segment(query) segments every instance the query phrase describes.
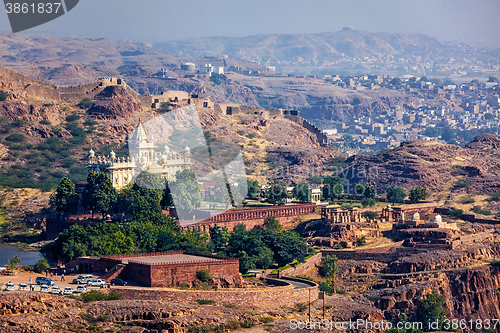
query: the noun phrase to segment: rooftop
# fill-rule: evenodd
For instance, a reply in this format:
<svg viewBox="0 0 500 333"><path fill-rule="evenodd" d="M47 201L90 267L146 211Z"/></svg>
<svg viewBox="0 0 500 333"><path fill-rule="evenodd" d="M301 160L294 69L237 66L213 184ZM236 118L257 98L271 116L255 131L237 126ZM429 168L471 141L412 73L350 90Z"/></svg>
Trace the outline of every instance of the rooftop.
<svg viewBox="0 0 500 333"><path fill-rule="evenodd" d="M124 264L128 264L129 261L136 262L140 262L150 264L157 264L161 263L166 264L173 264L191 262L222 261L223 259L200 256L189 254L161 254L163 255L147 256L137 256L131 257L121 258L121 262Z"/></svg>

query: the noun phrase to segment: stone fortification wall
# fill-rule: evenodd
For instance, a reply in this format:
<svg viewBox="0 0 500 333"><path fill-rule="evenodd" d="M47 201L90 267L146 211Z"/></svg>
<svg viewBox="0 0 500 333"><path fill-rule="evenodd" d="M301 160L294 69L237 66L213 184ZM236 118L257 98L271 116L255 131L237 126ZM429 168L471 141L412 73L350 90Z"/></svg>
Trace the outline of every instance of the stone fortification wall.
<svg viewBox="0 0 500 333"><path fill-rule="evenodd" d="M26 94L38 97L47 101L60 101L61 98L59 93L56 89L55 85L36 80L34 80L8 68L0 66L0 88L6 92L9 93L26 90Z"/></svg>
<svg viewBox="0 0 500 333"><path fill-rule="evenodd" d="M326 134L316 126L305 119L298 115L294 115L288 114L290 115L285 115L285 118L294 122L302 126L312 133L315 134L321 146L325 146L328 145L328 138Z"/></svg>
<svg viewBox="0 0 500 333"><path fill-rule="evenodd" d="M259 208L237 209L228 211L201 222L184 227L185 229L194 230L208 231L216 224L219 226L224 226L231 230L240 223L246 224L248 230L263 224L266 217L275 216L283 225L294 220L297 216L314 213L316 209L316 204L314 203L284 206L261 207Z"/></svg>
<svg viewBox="0 0 500 333"><path fill-rule="evenodd" d="M116 291L122 294L126 298L144 299L163 300L173 302L193 302L201 299L214 301L219 304L232 304L241 308L252 309L278 309L282 307L287 307L291 308L297 303L308 303L310 298L312 302L318 299L318 295L319 289L317 285L305 280L300 280L300 282L310 284L309 288L296 289L291 285L274 287L259 289L234 289L228 290L222 289L215 291L200 291L164 289L162 290L143 290L113 287L110 291Z"/></svg>

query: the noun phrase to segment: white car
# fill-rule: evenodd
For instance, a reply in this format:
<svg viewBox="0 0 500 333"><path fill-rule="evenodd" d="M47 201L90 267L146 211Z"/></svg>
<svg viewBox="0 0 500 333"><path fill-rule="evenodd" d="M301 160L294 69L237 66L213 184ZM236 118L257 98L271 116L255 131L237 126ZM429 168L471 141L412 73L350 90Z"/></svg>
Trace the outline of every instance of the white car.
<svg viewBox="0 0 500 333"><path fill-rule="evenodd" d="M60 288L56 286L53 286L51 289L51 293L55 294L59 294L60 292Z"/></svg>
<svg viewBox="0 0 500 333"><path fill-rule="evenodd" d="M15 286L14 284L9 282L8 284L7 282L6 289L8 291L13 291L15 290Z"/></svg>
<svg viewBox="0 0 500 333"><path fill-rule="evenodd" d="M40 288L40 292L48 293L49 291L49 289L47 285L41 285Z"/></svg>
<svg viewBox="0 0 500 333"><path fill-rule="evenodd" d="M87 287L84 285L79 285L76 289L76 291L74 292L80 293L85 292L87 291Z"/></svg>
<svg viewBox="0 0 500 333"><path fill-rule="evenodd" d="M68 295L74 294L73 293L73 289L70 287L65 287L63 293L63 294Z"/></svg>
<svg viewBox="0 0 500 333"><path fill-rule="evenodd" d="M19 285L18 290L23 291L27 291L28 289L28 288L27 284L22 283L20 284Z"/></svg>
<svg viewBox="0 0 500 333"><path fill-rule="evenodd" d="M105 285L105 281L104 281L100 279L95 279L90 281L86 284L89 286L100 286Z"/></svg>

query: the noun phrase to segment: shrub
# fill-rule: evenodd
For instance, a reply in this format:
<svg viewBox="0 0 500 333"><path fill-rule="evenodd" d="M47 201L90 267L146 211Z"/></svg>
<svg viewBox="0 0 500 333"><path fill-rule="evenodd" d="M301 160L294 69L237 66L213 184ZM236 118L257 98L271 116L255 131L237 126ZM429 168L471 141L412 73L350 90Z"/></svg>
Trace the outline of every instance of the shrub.
<svg viewBox="0 0 500 333"><path fill-rule="evenodd" d="M205 269L201 270L196 273L197 280L198 279L203 282L208 282L212 279L211 278L209 271Z"/></svg>
<svg viewBox="0 0 500 333"><path fill-rule="evenodd" d="M94 102L89 98L85 98L83 99L76 105L82 108L89 108L94 105Z"/></svg>
<svg viewBox="0 0 500 333"><path fill-rule="evenodd" d="M366 244L366 237L364 236L362 237L357 239L357 244L358 246L362 246Z"/></svg>
<svg viewBox="0 0 500 333"><path fill-rule="evenodd" d="M68 115L66 118L67 123L68 122L72 122L76 121L80 119L80 116L75 114L71 115Z"/></svg>
<svg viewBox="0 0 500 333"><path fill-rule="evenodd" d="M123 298L123 297L120 293L113 291L111 292L107 295L97 290L92 290L81 294L80 298L81 297L82 298L84 302L104 301L113 300L119 300Z"/></svg>
<svg viewBox="0 0 500 333"><path fill-rule="evenodd" d="M474 198L473 198L469 196L465 196L459 199L459 203L464 204L470 204L475 202Z"/></svg>
<svg viewBox="0 0 500 333"><path fill-rule="evenodd" d="M463 213L463 210L457 209L453 210L449 210L448 212L448 215L459 218Z"/></svg>
<svg viewBox="0 0 500 333"><path fill-rule="evenodd" d="M0 101L4 101L11 97L11 95L3 91L0 91Z"/></svg>
<svg viewBox="0 0 500 333"><path fill-rule="evenodd" d="M263 323L270 323L274 321L274 318L270 316L262 316L264 317L259 317L259 321Z"/></svg>
<svg viewBox="0 0 500 333"><path fill-rule="evenodd" d="M495 260L490 264L495 267L500 267L500 260Z"/></svg>
<svg viewBox="0 0 500 333"><path fill-rule="evenodd" d="M215 303L215 301L211 300L197 299L196 302L201 305L214 305Z"/></svg>
<svg viewBox="0 0 500 333"><path fill-rule="evenodd" d="M6 138L7 141L19 143L19 142L23 142L27 139L26 138L23 134L19 134L15 133L16 134L12 134L7 137Z"/></svg>
<svg viewBox="0 0 500 333"><path fill-rule="evenodd" d="M249 133L245 136L249 139L254 139L256 136L256 134L254 133Z"/></svg>
<svg viewBox="0 0 500 333"><path fill-rule="evenodd" d="M83 124L86 126L97 126L99 123L95 120L91 119L87 119Z"/></svg>
<svg viewBox="0 0 500 333"><path fill-rule="evenodd" d="M27 122L25 120L19 119L17 119L11 124L15 127L21 127L25 125L26 125Z"/></svg>
<svg viewBox="0 0 500 333"><path fill-rule="evenodd" d="M293 311L297 312L301 312L305 311L308 307L307 304L303 303L298 302L300 303L295 303L293 310Z"/></svg>

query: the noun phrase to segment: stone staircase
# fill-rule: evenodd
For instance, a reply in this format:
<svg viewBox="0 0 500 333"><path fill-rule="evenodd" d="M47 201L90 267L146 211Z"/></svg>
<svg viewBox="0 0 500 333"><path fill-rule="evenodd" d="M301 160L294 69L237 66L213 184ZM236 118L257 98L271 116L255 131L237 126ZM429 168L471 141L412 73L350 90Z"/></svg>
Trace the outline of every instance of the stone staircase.
<svg viewBox="0 0 500 333"><path fill-rule="evenodd" d="M101 276L101 279L105 281L106 283L110 283L111 280L118 277L122 272L126 266L126 265L121 263L116 265L108 271L105 275Z"/></svg>

